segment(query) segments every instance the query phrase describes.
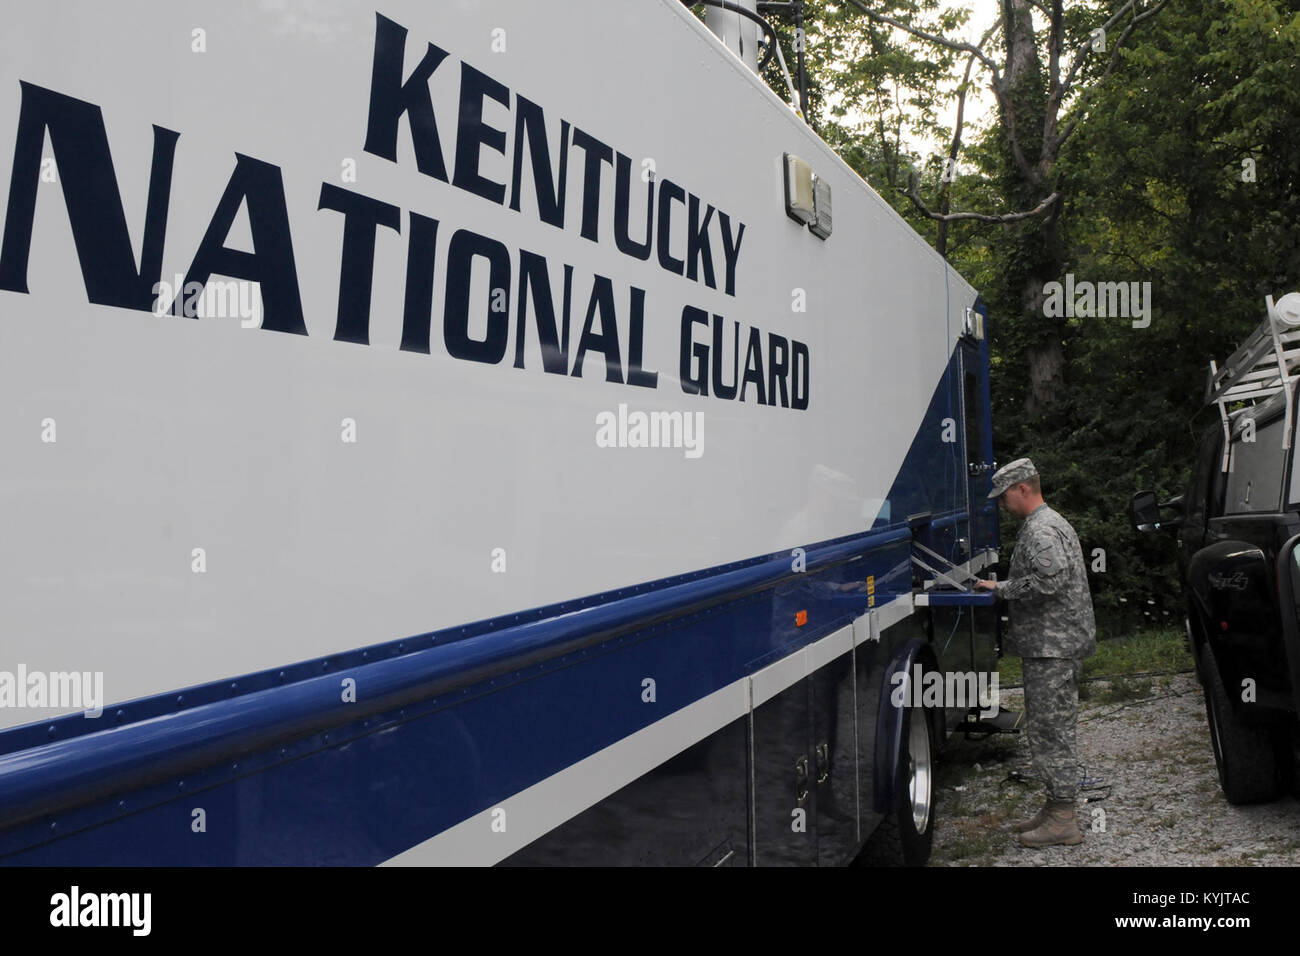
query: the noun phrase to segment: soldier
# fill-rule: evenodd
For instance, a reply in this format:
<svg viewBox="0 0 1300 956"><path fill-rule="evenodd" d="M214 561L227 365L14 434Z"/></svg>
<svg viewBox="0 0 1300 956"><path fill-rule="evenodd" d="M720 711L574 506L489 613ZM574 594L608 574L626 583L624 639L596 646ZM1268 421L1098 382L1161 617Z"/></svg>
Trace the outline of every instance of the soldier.
<svg viewBox="0 0 1300 956"><path fill-rule="evenodd" d="M979 588L993 590L1003 600L1016 602L1012 630L1005 649L1023 658L1027 733L1035 766L1047 784L1047 802L1035 817L1014 826L1022 846L1077 845L1084 840L1076 819L1076 801L1080 776L1076 750L1077 680L1084 659L1096 650L1094 615L1080 543L1070 524L1043 501L1039 476L1030 459L1020 458L995 472L989 498L998 498L1008 511L1025 519L1014 548L1007 581L978 581Z"/></svg>

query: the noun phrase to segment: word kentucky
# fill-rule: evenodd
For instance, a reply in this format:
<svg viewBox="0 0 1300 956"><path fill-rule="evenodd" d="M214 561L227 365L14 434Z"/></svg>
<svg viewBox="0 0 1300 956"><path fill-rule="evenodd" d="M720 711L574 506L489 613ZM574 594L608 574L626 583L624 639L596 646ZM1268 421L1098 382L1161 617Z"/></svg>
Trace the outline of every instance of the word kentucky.
<svg viewBox="0 0 1300 956"><path fill-rule="evenodd" d="M389 165L413 164L430 186L417 199L433 208L407 209L359 191L322 181L315 203L291 209L283 170L269 161L238 153L215 208L200 234L189 224L171 235L203 235L176 283L160 283L173 195L203 195L220 187L188 174L179 132L155 125L138 263L101 106L20 79L20 107L0 256L0 290L28 295L28 269L45 142L53 151L88 299L93 304L199 319L216 306L198 292L216 275L259 287L262 330L307 336L302 281L338 287L333 340L368 347L377 256L391 254L379 237L392 233L406 237L400 351L429 354L436 347L455 360L519 369L539 363L544 375L598 378L626 387L657 389L660 368L696 369L677 380L685 393L735 400L735 389L718 375L729 365L722 344L725 317L691 302L647 303L647 276L678 276L681 295L706 296L710 305L737 298L746 225L674 180L558 114L430 42L418 60L406 56L407 28L377 13L364 140L355 142L370 157L377 182ZM746 334L745 374L750 381L737 400L803 411L809 405L810 359L808 345L767 330L765 362L760 329ZM532 251L479 231L479 222L500 221L463 212L468 196L476 206L506 209L558 231ZM300 273L294 236L326 229L341 229L335 272L314 261ZM558 249L616 251L621 268L603 267L604 276L559 259ZM233 248L229 239L242 210L246 210L253 251ZM713 349L690 335L712 315L715 325ZM227 310L249 320L253 304L242 299ZM410 158L398 153L403 129L411 136ZM446 277L438 302L434 293L437 272ZM487 278L485 297L473 277Z"/></svg>

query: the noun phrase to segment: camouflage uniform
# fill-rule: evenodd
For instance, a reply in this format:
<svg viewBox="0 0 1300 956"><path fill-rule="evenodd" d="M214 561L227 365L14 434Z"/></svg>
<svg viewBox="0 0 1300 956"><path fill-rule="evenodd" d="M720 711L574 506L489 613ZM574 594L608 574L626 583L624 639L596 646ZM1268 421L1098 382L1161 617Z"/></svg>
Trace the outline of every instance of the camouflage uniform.
<svg viewBox="0 0 1300 956"><path fill-rule="evenodd" d="M1083 660L1096 650L1094 615L1082 551L1074 530L1063 517L1044 503L1027 516L1017 538L1010 565L1008 579L997 583L996 594L1015 604L1011 634L1005 644L1007 652L1022 657L1025 688L1026 726L1035 767L1047 783L1049 799L1067 802L1076 799L1080 776L1076 750L1077 684ZM1018 459L994 475L994 498L1011 486L1038 474L1029 459Z"/></svg>

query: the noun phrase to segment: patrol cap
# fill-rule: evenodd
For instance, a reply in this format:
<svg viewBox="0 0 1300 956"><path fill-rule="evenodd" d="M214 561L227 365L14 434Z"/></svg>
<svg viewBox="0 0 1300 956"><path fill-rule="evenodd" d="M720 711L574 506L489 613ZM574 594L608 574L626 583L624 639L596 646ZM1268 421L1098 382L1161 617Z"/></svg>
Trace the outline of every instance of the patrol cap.
<svg viewBox="0 0 1300 956"><path fill-rule="evenodd" d="M1019 483L1024 482L1037 475L1037 471L1031 460L1027 458L1021 458L1013 461L996 471L993 476L993 487L987 498L998 498L1011 487Z"/></svg>

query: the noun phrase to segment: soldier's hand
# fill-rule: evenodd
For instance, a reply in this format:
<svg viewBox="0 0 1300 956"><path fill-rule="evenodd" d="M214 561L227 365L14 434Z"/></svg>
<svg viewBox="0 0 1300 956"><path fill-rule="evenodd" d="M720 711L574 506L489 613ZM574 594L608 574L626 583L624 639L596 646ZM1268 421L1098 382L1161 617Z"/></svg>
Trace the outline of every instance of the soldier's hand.
<svg viewBox="0 0 1300 956"><path fill-rule="evenodd" d="M996 582L981 579L976 581L975 584L976 589L983 590L996 590Z"/></svg>

